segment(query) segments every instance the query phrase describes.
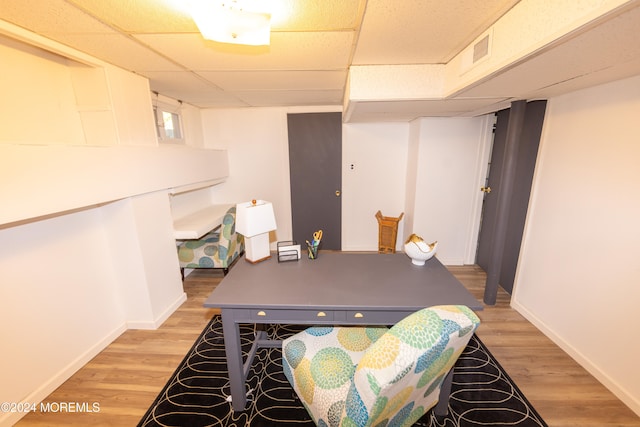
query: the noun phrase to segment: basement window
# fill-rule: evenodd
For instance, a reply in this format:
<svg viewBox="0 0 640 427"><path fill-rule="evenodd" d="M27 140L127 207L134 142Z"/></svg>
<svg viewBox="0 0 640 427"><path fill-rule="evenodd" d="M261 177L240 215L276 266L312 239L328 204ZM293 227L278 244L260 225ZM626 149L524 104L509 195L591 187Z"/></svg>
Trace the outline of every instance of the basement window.
<svg viewBox="0 0 640 427"><path fill-rule="evenodd" d="M154 116L158 140L163 143L184 143L182 128L182 123L180 109L180 105L175 106L161 102L156 102L154 106Z"/></svg>

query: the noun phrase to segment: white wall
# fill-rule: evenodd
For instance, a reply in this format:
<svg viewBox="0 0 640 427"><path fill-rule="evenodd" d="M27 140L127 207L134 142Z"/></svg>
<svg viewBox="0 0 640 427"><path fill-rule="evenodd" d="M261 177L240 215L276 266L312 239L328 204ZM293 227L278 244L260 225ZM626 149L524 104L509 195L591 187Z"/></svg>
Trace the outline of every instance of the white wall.
<svg viewBox="0 0 640 427"><path fill-rule="evenodd" d="M386 216L397 217L403 212L412 222L412 230L407 230L404 218L399 224L397 249L401 250L404 238L414 230L425 237L441 240L443 250L438 254L443 262L453 264L474 263L482 194L479 190L484 181L488 159L493 115L478 118L458 119L444 118L424 119L415 123L343 124L342 207L342 249L349 251L378 251L378 225L374 214L379 210ZM229 156L229 178L224 185L212 188L212 201L216 203L236 202L258 198L273 201L278 227L274 240L287 240L292 238L288 154L287 113L307 112L282 108L203 110L203 132L207 147L227 149Z"/></svg>
<svg viewBox="0 0 640 427"><path fill-rule="evenodd" d="M286 114L288 110L283 108L270 108L252 109L202 110L203 133L206 148L223 148L227 150L229 158L229 177L223 186L212 187L212 200L216 203L236 203L256 199L268 200L273 203L277 226L276 232L271 237L273 248L277 240L290 240L292 235L289 181L288 147Z"/></svg>
<svg viewBox="0 0 640 427"><path fill-rule="evenodd" d="M405 192L405 210L404 225L407 232L402 235L403 242L414 230L414 212L416 204L416 198L418 178L420 144L421 120L415 120L410 123L407 159L406 181Z"/></svg>
<svg viewBox="0 0 640 427"><path fill-rule="evenodd" d="M100 225L101 217L99 208L84 211L0 230L0 332L2 346L0 369L0 401L18 402L25 401L38 402L125 330L125 315L115 286L111 252L107 243L107 236ZM11 414L0 416L0 423Z"/></svg>
<svg viewBox="0 0 640 427"><path fill-rule="evenodd" d="M4 65L0 68L0 91L5 102L0 102L0 115L3 119L0 131L0 140L14 143L31 144L83 144L84 140L80 118L77 113L73 87L67 62L57 56L0 34L0 56ZM19 120L5 120L10 117L30 117L34 121L29 123ZM34 122L38 123L37 127L30 124ZM13 63L12 67L4 66Z"/></svg>
<svg viewBox="0 0 640 427"><path fill-rule="evenodd" d="M206 110L202 111L204 132L207 147L228 149L230 175L225 185L211 189L215 203L235 202L258 198L273 201L278 228L272 242L291 239L292 235L287 124L287 113L300 113L312 111L335 111L334 107L311 109L264 108L258 109ZM342 244L343 250L377 250L378 228L374 213L380 209L386 216L396 216L403 212L407 142L409 125L399 124L343 125ZM355 169L349 169L352 162Z"/></svg>
<svg viewBox="0 0 640 427"><path fill-rule="evenodd" d="M185 300L172 230L169 189L225 177L228 173L226 152L193 148L199 141L189 146L157 146L148 82L139 76L98 61L66 47L14 28L0 20L0 31L10 35L15 29L22 43L0 34L0 91L12 101L0 103L0 322L0 402L39 402L128 328L156 328ZM0 425L12 425L23 413L0 413ZM191 135L199 140L199 120L187 125ZM28 45L32 39L41 49Z"/></svg>
<svg viewBox="0 0 640 427"><path fill-rule="evenodd" d="M151 96L148 81L143 77L115 67L106 67L104 71L107 78L114 123L117 130L117 137L107 139L102 145L113 145L115 140L119 145L157 147L156 131L154 125L153 110L149 108ZM94 128L93 133L101 135L108 134L104 131L105 125ZM84 91L90 91L96 85L92 85ZM88 132L85 125L85 133Z"/></svg>
<svg viewBox="0 0 640 427"><path fill-rule="evenodd" d="M640 414L640 372L638 368L637 315L640 298L640 265L638 253L640 238L640 120L640 76L554 98L549 100L512 302L513 306L541 329L622 399L636 412Z"/></svg>
<svg viewBox="0 0 640 427"><path fill-rule="evenodd" d="M446 265L474 264L482 203L482 194L480 190L486 174L492 140L492 131L493 115L473 118L427 118L419 119L420 128L418 138L417 158L411 160L417 162L415 176L415 205L412 214L412 229L406 232L407 236L413 232L429 242L438 241L437 258Z"/></svg>
<svg viewBox="0 0 640 427"><path fill-rule="evenodd" d="M379 209L384 216L397 217L404 212L407 161L409 138L409 123L377 123L375 124L344 124L343 129L343 137L342 240L343 250L358 251L367 251L378 250L378 224L375 214ZM404 219L399 222L396 248L401 250L405 226Z"/></svg>
<svg viewBox="0 0 640 427"><path fill-rule="evenodd" d="M117 290L120 304L124 311L127 328L155 329L167 319L186 299L182 287L178 260L176 254L169 197L165 191L155 191L105 205L100 210L102 216L100 226L107 235L114 278L113 285Z"/></svg>

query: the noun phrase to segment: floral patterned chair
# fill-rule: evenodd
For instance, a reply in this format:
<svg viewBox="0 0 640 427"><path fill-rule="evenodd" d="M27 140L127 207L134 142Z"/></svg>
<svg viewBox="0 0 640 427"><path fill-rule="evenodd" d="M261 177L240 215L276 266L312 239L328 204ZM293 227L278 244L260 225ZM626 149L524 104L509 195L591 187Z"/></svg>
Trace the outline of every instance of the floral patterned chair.
<svg viewBox="0 0 640 427"><path fill-rule="evenodd" d="M177 241L178 255L181 272L184 279L184 268L192 268L223 269L225 276L230 267L239 257L244 251L244 239L242 235L236 233L235 228L236 206L232 206L226 213L220 226L199 239Z"/></svg>
<svg viewBox="0 0 640 427"><path fill-rule="evenodd" d="M433 306L411 314L389 329L385 327L312 327L283 340L283 368L286 376L314 421L319 426L376 426L381 425L410 426L436 405L443 382L480 323L479 318L467 306Z"/></svg>

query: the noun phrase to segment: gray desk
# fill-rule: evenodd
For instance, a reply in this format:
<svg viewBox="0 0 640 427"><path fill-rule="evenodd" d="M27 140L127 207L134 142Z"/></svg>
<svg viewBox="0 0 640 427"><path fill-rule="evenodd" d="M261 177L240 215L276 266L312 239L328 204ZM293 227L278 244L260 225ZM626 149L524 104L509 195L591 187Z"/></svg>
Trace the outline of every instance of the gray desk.
<svg viewBox="0 0 640 427"><path fill-rule="evenodd" d="M204 307L221 308L227 362L228 366L233 410L243 410L246 404L245 380L257 347L279 347L280 342L268 341L264 333L258 335L248 358L243 364L240 343L239 323L290 324L392 325L408 315L425 307L443 304L465 305L474 310L483 310L483 305L471 295L457 279L434 257L423 266L415 266L405 254L394 254L321 252L315 261L304 257L299 261L277 263L276 256L257 265L239 261L207 299Z"/></svg>

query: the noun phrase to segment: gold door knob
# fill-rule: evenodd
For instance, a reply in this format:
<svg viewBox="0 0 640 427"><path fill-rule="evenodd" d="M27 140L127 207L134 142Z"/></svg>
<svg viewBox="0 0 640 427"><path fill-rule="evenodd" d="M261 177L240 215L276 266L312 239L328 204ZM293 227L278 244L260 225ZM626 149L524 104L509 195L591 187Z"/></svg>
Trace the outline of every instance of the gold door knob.
<svg viewBox="0 0 640 427"><path fill-rule="evenodd" d="M335 193L336 197L340 197L341 193L340 190L336 190Z"/></svg>
<svg viewBox="0 0 640 427"><path fill-rule="evenodd" d="M491 193L491 187L481 187L481 191L488 194Z"/></svg>

